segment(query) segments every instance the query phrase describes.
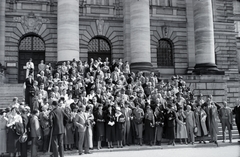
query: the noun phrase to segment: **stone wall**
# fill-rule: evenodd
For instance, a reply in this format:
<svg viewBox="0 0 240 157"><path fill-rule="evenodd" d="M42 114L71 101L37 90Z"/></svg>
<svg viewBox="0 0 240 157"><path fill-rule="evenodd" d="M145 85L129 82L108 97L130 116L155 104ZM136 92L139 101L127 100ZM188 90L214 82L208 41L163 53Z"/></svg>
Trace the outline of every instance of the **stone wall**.
<svg viewBox="0 0 240 157"><path fill-rule="evenodd" d="M223 101L227 101L228 99L228 91L227 82L229 79L229 77L225 76L221 76L205 75L201 76L201 75L196 76L192 75L187 75L189 76L184 76L184 78L186 81L188 88L189 86L194 95L199 96L201 92L205 97L205 101L207 95L213 95L213 99L214 101L219 103L220 105Z"/></svg>
<svg viewBox="0 0 240 157"><path fill-rule="evenodd" d="M224 0L226 1L218 0L214 0L213 3L214 28L215 46L216 63L219 69L225 71L225 75L230 78L227 81L227 90L228 102L232 105L235 103L237 98L239 98L239 77L237 48L237 44L235 27L233 9L233 0Z"/></svg>
<svg viewBox="0 0 240 157"><path fill-rule="evenodd" d="M186 4L184 0L175 0L171 2L170 6L165 6L169 4L164 3L160 3L160 1L152 1L150 8L151 18L151 24L150 22L151 30L151 58L153 66L156 70L162 74L185 74L188 67L188 61L187 40L188 42L187 33L187 29L186 8ZM174 54L173 59L174 57L174 67L157 67L157 55L158 41L163 38L170 39L173 44Z"/></svg>
<svg viewBox="0 0 240 157"><path fill-rule="evenodd" d="M57 32L56 27L57 29L56 13L51 11L50 4L45 1L37 1L31 2L27 1L21 1L14 3L7 3L6 10L6 38L5 47L6 45L5 52L5 62L15 62L17 66L18 66L18 45L20 41L25 35L30 34L34 34L40 36L44 40L45 44L46 62L51 62L56 61L57 57L57 44L56 46L57 38ZM18 75L18 67L10 67L9 66L7 70L8 76L8 83L17 83Z"/></svg>

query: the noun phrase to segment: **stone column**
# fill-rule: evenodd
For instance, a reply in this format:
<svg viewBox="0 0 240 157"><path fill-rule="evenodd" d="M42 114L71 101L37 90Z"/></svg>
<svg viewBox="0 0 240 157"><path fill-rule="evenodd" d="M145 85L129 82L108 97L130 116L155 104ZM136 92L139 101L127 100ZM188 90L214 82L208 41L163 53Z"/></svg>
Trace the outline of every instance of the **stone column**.
<svg viewBox="0 0 240 157"><path fill-rule="evenodd" d="M187 22L187 41L188 57L188 68L187 73L190 74L191 74L194 69L195 63L196 65L195 60L195 37L194 26L193 3L194 0L187 0L186 3Z"/></svg>
<svg viewBox="0 0 240 157"><path fill-rule="evenodd" d="M0 3L0 63L5 66L5 22L6 24L5 19L5 12L6 4L6 0L1 0Z"/></svg>
<svg viewBox="0 0 240 157"><path fill-rule="evenodd" d="M143 70L149 70L152 66L151 61L150 40L150 19L149 4L149 0L131 0L130 3L130 30L131 36L130 34L131 59L130 63L132 71Z"/></svg>
<svg viewBox="0 0 240 157"><path fill-rule="evenodd" d="M223 74L223 72L218 69L215 63L214 39L213 18L212 5L212 1L210 0L194 0L193 2L194 18L194 24L195 44L195 54L196 64L193 72L196 74Z"/></svg>
<svg viewBox="0 0 240 157"><path fill-rule="evenodd" d="M130 45L130 34L131 36L130 27L130 1L128 0L124 0L123 5L124 22L124 61L129 61L130 63L130 57L131 59L130 53L131 55L130 50L131 50Z"/></svg>
<svg viewBox="0 0 240 157"><path fill-rule="evenodd" d="M57 61L62 61L71 60L74 58L79 61L79 0L58 0L58 8L57 25L58 23L57 33L58 37L57 38Z"/></svg>

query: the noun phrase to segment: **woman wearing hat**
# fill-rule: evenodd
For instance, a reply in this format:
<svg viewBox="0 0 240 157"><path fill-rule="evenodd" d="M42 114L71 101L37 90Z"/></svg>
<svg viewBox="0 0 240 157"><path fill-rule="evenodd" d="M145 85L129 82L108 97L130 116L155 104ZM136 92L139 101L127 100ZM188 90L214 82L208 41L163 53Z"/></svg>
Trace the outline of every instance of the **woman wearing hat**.
<svg viewBox="0 0 240 157"><path fill-rule="evenodd" d="M116 123L116 129L115 127L116 131L116 138L118 146L118 148L121 147L122 149L123 145L122 143L123 139L123 132L125 120L125 116L122 114L121 109L118 105L116 108L116 114L115 112L116 121L115 119Z"/></svg>
<svg viewBox="0 0 240 157"><path fill-rule="evenodd" d="M142 108L140 108L140 104L138 103L136 103L136 107L133 111L133 118L134 124L136 131L135 129L136 133L136 136L139 141L140 146L142 146L142 138L143 128L143 124L144 112Z"/></svg>
<svg viewBox="0 0 240 157"><path fill-rule="evenodd" d="M165 120L166 118L166 138L170 140L169 141L168 145L173 144L171 145L175 146L175 123L176 115L173 104L171 101L173 100L169 100L167 110Z"/></svg>
<svg viewBox="0 0 240 157"><path fill-rule="evenodd" d="M115 140L115 120L116 116L115 118L115 113L112 105L109 105L107 110L106 117L106 139L108 143L108 148L113 148L113 144L112 144Z"/></svg>
<svg viewBox="0 0 240 157"><path fill-rule="evenodd" d="M206 121L207 115L206 113L200 104L199 105L198 103L197 108L195 112L196 125L197 129L196 136L198 136L200 138L199 143L204 142L202 143L206 144L205 139L205 137L208 133L206 125Z"/></svg>
<svg viewBox="0 0 240 157"><path fill-rule="evenodd" d="M17 135L15 130L16 128L16 124L18 123L22 124L22 118L19 113L19 110L17 108L13 107L11 110L10 115L9 113L7 119L8 117L7 125L6 125L8 129L7 136L7 152L10 153L10 156L15 156L18 151L19 153L19 142L18 140L20 135Z"/></svg>
<svg viewBox="0 0 240 157"><path fill-rule="evenodd" d="M99 104L97 108L97 110L94 115L95 120L96 124L96 129L97 135L98 147L97 145L98 150L102 148L101 143L104 139L105 133L105 122L103 109L103 105L101 104Z"/></svg>
<svg viewBox="0 0 240 157"><path fill-rule="evenodd" d="M182 107L179 107L179 111L176 113L177 119L176 117L177 127L177 131L176 138L180 139L180 144L182 144L182 139L185 139L185 143L187 144L187 137L188 139L186 127L186 121L185 123L186 116Z"/></svg>
<svg viewBox="0 0 240 157"><path fill-rule="evenodd" d="M147 143L151 146L153 145L154 138L154 134L155 118L153 112L153 110L152 110L150 105L149 104L146 108L145 119L145 139Z"/></svg>

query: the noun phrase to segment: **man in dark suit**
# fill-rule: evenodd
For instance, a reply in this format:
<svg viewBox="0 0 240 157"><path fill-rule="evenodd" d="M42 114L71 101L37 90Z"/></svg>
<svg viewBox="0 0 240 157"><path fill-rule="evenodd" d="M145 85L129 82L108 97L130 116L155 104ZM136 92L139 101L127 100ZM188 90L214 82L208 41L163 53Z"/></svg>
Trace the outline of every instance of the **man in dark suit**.
<svg viewBox="0 0 240 157"><path fill-rule="evenodd" d="M37 157L37 153L38 147L37 141L41 139L41 130L39 120L38 121L39 111L37 110L33 110L32 114L33 114L30 120L31 135L32 139L31 153L31 157Z"/></svg>
<svg viewBox="0 0 240 157"><path fill-rule="evenodd" d="M49 116L50 124L52 131L52 141L53 155L54 157L58 157L58 154L60 154L60 157L63 157L64 155L63 140L65 129L64 124L64 120L68 120L69 119L67 115L58 105L57 101L53 101L52 104L52 106L55 108L50 112ZM62 101L61 99L58 101ZM58 151L59 149L59 153Z"/></svg>
<svg viewBox="0 0 240 157"><path fill-rule="evenodd" d="M22 107L21 108L21 115L23 123L24 128L24 132L27 132L29 124L29 117L27 116L27 112L28 113L26 108ZM20 145L21 157L26 157L27 155L27 141L23 143L20 143Z"/></svg>
<svg viewBox="0 0 240 157"><path fill-rule="evenodd" d="M239 100L238 98L237 103L233 110L233 114L235 115L235 120L239 134L240 137L240 98ZM238 141L239 142L240 144L240 141Z"/></svg>
<svg viewBox="0 0 240 157"><path fill-rule="evenodd" d="M34 81L32 73L30 73L28 77L27 79L26 77L25 84L26 87L25 92L25 104L29 105L31 108L31 104L32 98L34 95L34 90L33 85Z"/></svg>

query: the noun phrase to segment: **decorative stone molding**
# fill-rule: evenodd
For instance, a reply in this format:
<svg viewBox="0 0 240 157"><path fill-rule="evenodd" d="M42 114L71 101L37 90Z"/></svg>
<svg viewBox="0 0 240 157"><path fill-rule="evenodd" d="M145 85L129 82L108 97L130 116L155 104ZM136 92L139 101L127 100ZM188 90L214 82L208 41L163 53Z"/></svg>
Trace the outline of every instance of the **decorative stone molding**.
<svg viewBox="0 0 240 157"><path fill-rule="evenodd" d="M18 17L14 17L14 19L13 20L21 23L26 33L33 32L38 33L38 32L43 24L43 23L47 23L48 21L48 19L44 19L41 17L36 17L34 13L30 12L32 13L27 14L29 15Z"/></svg>
<svg viewBox="0 0 240 157"><path fill-rule="evenodd" d="M103 33L104 24L104 20L103 19L99 19L97 20L96 21L97 27L98 35L102 35Z"/></svg>

